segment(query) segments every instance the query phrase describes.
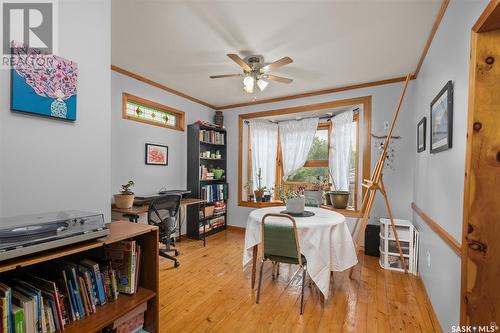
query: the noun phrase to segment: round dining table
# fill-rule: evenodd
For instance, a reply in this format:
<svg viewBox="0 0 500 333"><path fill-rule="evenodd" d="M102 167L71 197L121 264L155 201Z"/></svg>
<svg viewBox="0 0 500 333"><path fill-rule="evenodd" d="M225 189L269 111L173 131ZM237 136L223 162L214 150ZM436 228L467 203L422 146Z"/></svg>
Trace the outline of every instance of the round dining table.
<svg viewBox="0 0 500 333"><path fill-rule="evenodd" d="M329 295L330 271L343 271L356 265L358 261L354 243L350 232L346 224L345 216L332 210L313 207L306 207L306 211L314 212L314 216L306 217L294 217L297 225L299 242L301 253L306 257L308 274L327 300ZM269 213L278 214L286 209L285 205L254 210L250 213L246 224L245 241L243 256L243 264L244 268L252 261L252 288L254 288L258 244L262 242L261 223L263 216ZM290 221L283 218L273 218L269 221Z"/></svg>

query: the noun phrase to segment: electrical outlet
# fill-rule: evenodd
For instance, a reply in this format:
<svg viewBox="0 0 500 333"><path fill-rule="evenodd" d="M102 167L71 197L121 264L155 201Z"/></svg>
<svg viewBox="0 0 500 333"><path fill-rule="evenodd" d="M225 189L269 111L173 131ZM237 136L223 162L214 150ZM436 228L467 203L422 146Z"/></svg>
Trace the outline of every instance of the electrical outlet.
<svg viewBox="0 0 500 333"><path fill-rule="evenodd" d="M389 128L389 121L384 121L383 126L384 130L390 129Z"/></svg>
<svg viewBox="0 0 500 333"><path fill-rule="evenodd" d="M430 268L431 266L431 255L429 251L427 251L427 267Z"/></svg>

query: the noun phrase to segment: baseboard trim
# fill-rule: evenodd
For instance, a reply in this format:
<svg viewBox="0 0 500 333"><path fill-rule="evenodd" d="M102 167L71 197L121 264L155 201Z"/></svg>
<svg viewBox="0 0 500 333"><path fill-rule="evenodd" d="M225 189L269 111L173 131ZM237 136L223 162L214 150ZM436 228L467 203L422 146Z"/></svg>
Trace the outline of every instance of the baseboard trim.
<svg viewBox="0 0 500 333"><path fill-rule="evenodd" d="M242 232L244 233L246 229L243 227L237 226L227 225L226 229L229 230L233 231Z"/></svg>
<svg viewBox="0 0 500 333"><path fill-rule="evenodd" d="M443 333L443 331L440 324L429 297L426 289L422 279L420 275L419 275L414 279L416 279L419 286L423 291L426 303L426 307L428 312L430 315L431 322L434 329L434 332Z"/></svg>

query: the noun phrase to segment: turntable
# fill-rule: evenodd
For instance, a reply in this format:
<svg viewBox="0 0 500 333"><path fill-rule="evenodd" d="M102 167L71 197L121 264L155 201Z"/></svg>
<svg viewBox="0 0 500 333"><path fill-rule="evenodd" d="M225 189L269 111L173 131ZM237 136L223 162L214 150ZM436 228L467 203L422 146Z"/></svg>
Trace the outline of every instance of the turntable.
<svg viewBox="0 0 500 333"><path fill-rule="evenodd" d="M0 218L0 261L6 260L36 252L43 251L51 249L97 238L103 237L109 234L109 229L105 226L103 214L79 211L61 211L48 213L2 218Z"/></svg>

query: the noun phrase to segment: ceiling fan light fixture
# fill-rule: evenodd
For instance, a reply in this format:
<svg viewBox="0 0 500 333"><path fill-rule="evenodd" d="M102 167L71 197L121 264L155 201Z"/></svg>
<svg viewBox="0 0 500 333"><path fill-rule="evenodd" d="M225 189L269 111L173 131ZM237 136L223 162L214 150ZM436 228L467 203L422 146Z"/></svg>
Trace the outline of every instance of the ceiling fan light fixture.
<svg viewBox="0 0 500 333"><path fill-rule="evenodd" d="M262 79L258 79L260 80L257 80L257 86L259 87L260 91L264 91L265 90L269 83L269 82L266 81Z"/></svg>
<svg viewBox="0 0 500 333"><path fill-rule="evenodd" d="M244 88L245 92L249 93L253 93L254 90L255 80L252 76L246 76L243 80Z"/></svg>

